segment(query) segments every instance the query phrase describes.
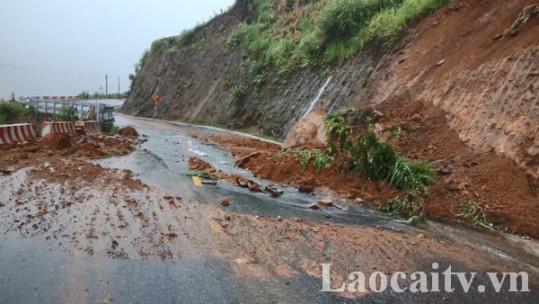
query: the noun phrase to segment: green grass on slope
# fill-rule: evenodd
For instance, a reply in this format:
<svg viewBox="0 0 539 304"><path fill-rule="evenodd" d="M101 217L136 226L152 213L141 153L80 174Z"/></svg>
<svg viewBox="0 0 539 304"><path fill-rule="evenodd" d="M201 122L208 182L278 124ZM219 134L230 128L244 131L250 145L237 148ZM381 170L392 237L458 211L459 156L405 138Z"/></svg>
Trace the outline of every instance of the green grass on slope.
<svg viewBox="0 0 539 304"><path fill-rule="evenodd" d="M406 28L414 19L429 14L451 0L307 0L285 1L251 0L251 6L256 15L249 22L241 24L229 39L229 45L233 47L242 43L247 50L251 60L259 62L266 66L273 66L281 73L308 66L338 63L358 53L368 41L376 40L389 47L399 40Z"/></svg>

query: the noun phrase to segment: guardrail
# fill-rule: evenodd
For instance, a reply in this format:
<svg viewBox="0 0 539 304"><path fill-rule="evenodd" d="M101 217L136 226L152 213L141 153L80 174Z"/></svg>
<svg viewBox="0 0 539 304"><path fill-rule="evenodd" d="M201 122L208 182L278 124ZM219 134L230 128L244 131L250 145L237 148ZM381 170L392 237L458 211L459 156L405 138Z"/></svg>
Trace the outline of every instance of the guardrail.
<svg viewBox="0 0 539 304"><path fill-rule="evenodd" d="M101 124L114 122L114 107L102 103L98 103L98 100L91 102L55 100L45 100L29 99L22 102L29 107L35 109L36 113L40 113L51 114L55 117L60 114L63 108L71 107L71 108L75 109L75 114L80 120L95 119Z"/></svg>

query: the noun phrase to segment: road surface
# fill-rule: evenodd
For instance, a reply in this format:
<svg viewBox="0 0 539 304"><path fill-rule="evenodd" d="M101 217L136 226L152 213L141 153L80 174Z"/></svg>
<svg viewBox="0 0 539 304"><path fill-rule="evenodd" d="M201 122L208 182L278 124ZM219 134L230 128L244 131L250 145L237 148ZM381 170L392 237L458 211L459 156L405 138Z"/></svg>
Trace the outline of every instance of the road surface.
<svg viewBox="0 0 539 304"><path fill-rule="evenodd" d="M537 296L536 281L539 262L536 243L433 223L429 229L421 230L374 212L362 209L345 200L338 201L343 209L329 207L316 210L306 208L329 193L319 192L315 195L302 194L290 187L279 185L284 191L283 197L275 198L221 181L215 186L194 187L187 165L188 157L197 156L222 171L243 175L263 185L269 183L253 176L248 172L234 167L234 158L223 149L193 137L197 133L229 133L226 131L123 116L119 115L116 124L133 126L149 140L131 154L92 162L109 169L107 183L102 176L91 181L72 183L30 180L32 170L22 170L10 176L0 177L1 196L0 223L0 303L389 303L485 303L535 303ZM380 293L342 293L322 292L321 263L333 263L332 286L336 286L353 271L380 272L390 275L396 272L433 271L431 263L438 263L443 270L450 266L455 271L477 271L479 277L468 294L458 287L455 292L399 293L390 290ZM488 286L486 271L527 271L530 275L530 293L494 293L489 286L485 293L478 291L479 283ZM115 182L124 178L117 169L128 169L148 187L128 186ZM50 201L63 206L47 209L42 217L27 216L44 209L33 207ZM226 195L231 201L230 207L222 207L220 201Z"/></svg>

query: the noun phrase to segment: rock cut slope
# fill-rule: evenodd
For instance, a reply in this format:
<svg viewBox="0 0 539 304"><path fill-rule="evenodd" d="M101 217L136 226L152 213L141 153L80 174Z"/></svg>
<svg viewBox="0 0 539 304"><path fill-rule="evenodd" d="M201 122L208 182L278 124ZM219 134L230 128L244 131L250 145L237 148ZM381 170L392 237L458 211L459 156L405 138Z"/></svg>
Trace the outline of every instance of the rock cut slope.
<svg viewBox="0 0 539 304"><path fill-rule="evenodd" d="M523 9L535 1L470 1L462 0L454 2L418 24L410 30L400 49L382 59L366 91L353 99L352 104L360 106L365 100L375 104L396 101L408 102L423 101L431 103L444 111L450 128L456 130L462 141L477 152L483 153L491 151L513 160L536 179L539 175L539 42L539 17L536 13L527 21L516 35L502 35L515 23Z"/></svg>
<svg viewBox="0 0 539 304"><path fill-rule="evenodd" d="M197 29L191 37L197 41L189 47L174 51L154 47L136 79L130 96L123 109L128 114L150 116L154 111L149 98L156 92L161 92L164 102L158 107L158 117L238 128L283 138L306 110L323 87L317 106L329 112L347 105L359 108L375 108L386 115L384 122L401 124L404 134L394 146L398 151L411 158L425 158L450 175L439 175L427 203L427 215L432 218L454 220L462 203L471 200L483 207L489 221L499 228L535 237L539 235L536 218L539 213L539 104L539 18L537 1L455 0L429 16L414 21L394 48L385 51L375 43L367 44L356 56L337 64L301 69L281 78L269 78L256 95L251 91L237 91L236 99L231 89L250 86L249 54L241 45L231 48L226 42L239 23L251 21L253 12L247 1L238 1L231 10ZM360 195L363 190L379 200L387 199L391 192L371 193L363 180L353 184L352 196ZM278 163L261 155L251 161L265 165L258 171L271 172L289 172L275 167ZM294 183L294 174L287 173L283 176L263 175L269 179ZM331 186L333 181L319 178L313 184ZM291 168L291 163L285 163L282 167ZM252 170L256 164L245 164Z"/></svg>

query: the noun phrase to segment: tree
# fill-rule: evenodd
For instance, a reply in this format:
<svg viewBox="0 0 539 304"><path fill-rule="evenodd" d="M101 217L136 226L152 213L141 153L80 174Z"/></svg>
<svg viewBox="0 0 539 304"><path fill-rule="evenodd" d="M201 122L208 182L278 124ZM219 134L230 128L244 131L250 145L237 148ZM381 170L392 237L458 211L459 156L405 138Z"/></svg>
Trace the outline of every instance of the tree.
<svg viewBox="0 0 539 304"><path fill-rule="evenodd" d="M13 91L11 92L11 96L10 100L12 101L16 101L15 96L15 92Z"/></svg>
<svg viewBox="0 0 539 304"><path fill-rule="evenodd" d="M67 106L63 106L60 110L60 112L57 118L58 118L58 121L76 121L77 119L77 111L75 107Z"/></svg>
<svg viewBox="0 0 539 304"><path fill-rule="evenodd" d="M80 93L79 92L78 97L81 99L85 100L90 99L90 95L88 91L84 91Z"/></svg>

